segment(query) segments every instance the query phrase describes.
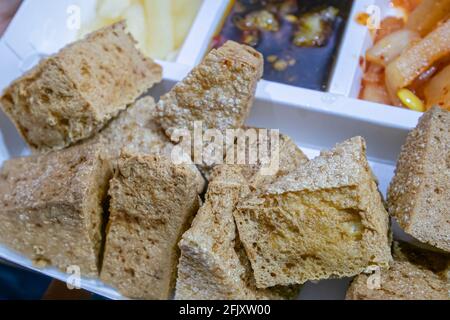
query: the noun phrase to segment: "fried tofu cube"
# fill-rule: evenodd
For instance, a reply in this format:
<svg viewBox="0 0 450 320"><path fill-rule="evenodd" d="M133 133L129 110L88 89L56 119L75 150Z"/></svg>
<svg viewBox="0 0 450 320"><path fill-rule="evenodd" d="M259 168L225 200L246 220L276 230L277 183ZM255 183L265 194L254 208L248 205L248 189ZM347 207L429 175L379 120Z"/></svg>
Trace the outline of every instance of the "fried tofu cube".
<svg viewBox="0 0 450 320"><path fill-rule="evenodd" d="M96 144L73 147L57 153L10 160L6 162L0 172L0 242L30 258L39 267L54 266L66 272L70 266L79 267L82 275L92 277L98 276L99 259L102 239L101 234L103 226L103 206L112 172L109 163L103 159L102 149Z"/></svg>
<svg viewBox="0 0 450 320"><path fill-rule="evenodd" d="M309 280L319 280L337 277L347 277L357 275L371 266L388 266L391 259L389 219L365 154L365 142L361 137L357 137L336 146L331 152L323 152L320 157L310 161L286 176L282 177L261 192L254 194L241 202L234 214L236 220L240 238L251 262L258 288L266 288L278 285L302 284Z"/></svg>
<svg viewBox="0 0 450 320"><path fill-rule="evenodd" d="M239 300L286 299L294 297L299 291L299 286L281 287L276 287L268 289L257 289L251 266L237 232L236 225L233 214L240 199L247 196L255 188L262 188L273 179L288 173L309 160L302 152L287 136L280 136L281 143L280 156L276 159L280 160L279 169L273 176L265 176L261 174L260 165L220 165L213 170L205 200L193 222L191 228L184 234L179 246L181 250L181 256L178 268L178 274L176 294L175 298L181 300Z"/></svg>
<svg viewBox="0 0 450 320"><path fill-rule="evenodd" d="M13 122L30 147L38 151L46 151L62 149L79 141L90 137L100 130L114 117L161 79L162 75L161 67L148 58L144 57L135 47L135 41L125 30L125 23L117 23L89 35L84 39L67 46L55 55L43 60L39 65L11 84L5 91L0 99L0 105Z"/></svg>
<svg viewBox="0 0 450 320"><path fill-rule="evenodd" d="M388 193L388 205L390 214L394 216L403 230L420 241L446 251L450 253L450 212L449 208L450 186L450 112L435 107L422 116L417 127L408 136L399 158L395 176L391 183Z"/></svg>
<svg viewBox="0 0 450 320"><path fill-rule="evenodd" d="M182 235L189 226L200 205L199 194L204 190L204 181L197 169L191 166L177 165L172 164L169 159L154 155L137 155L123 154L118 162L114 177L111 182L109 193L111 199L109 224L107 229L105 249L101 277L104 282L113 285L126 297L140 299L168 299L175 285L176 273L179 255L177 245Z"/></svg>
<svg viewBox="0 0 450 320"><path fill-rule="evenodd" d="M187 77L173 88L170 92L163 96L158 104L158 120L169 138L174 142L178 142L178 137L173 135L177 130L184 129L193 130L195 121L201 121L204 129L217 129L222 131L242 127L251 109L254 99L257 83L261 79L263 72L263 60L262 55L252 48L229 40L221 48L212 50L206 57L200 65L193 69Z"/></svg>
<svg viewBox="0 0 450 320"><path fill-rule="evenodd" d="M360 275L354 279L347 292L346 300L450 300L450 255L419 248L413 245L401 242L394 243L393 252L394 260L389 269L383 269L372 275Z"/></svg>

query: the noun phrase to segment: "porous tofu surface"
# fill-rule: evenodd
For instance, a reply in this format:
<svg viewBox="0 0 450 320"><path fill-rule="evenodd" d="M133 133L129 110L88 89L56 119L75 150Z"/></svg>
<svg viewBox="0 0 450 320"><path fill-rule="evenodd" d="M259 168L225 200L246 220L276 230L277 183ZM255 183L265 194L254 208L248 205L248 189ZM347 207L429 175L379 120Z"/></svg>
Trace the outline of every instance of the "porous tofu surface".
<svg viewBox="0 0 450 320"><path fill-rule="evenodd" d="M222 131L242 127L249 113L253 103L257 82L261 79L263 71L263 56L251 47L229 41L220 48L212 50L206 57L200 65L193 69L185 79L177 84L170 92L163 96L158 104L158 120L169 138L178 143L177 137L171 137L176 130L184 129L193 130L195 121L200 121L204 129L214 128Z"/></svg>
<svg viewBox="0 0 450 320"><path fill-rule="evenodd" d="M361 137L357 137L338 145L334 149L303 165L286 176L279 179L262 192L254 194L241 202L234 214L241 239L253 268L257 286L263 288L279 285L302 284L309 280L318 280L336 277L347 277L357 275L372 265L386 267L391 259L390 248L389 217L384 206L365 155L365 142Z"/></svg>
<svg viewBox="0 0 450 320"><path fill-rule="evenodd" d="M98 144L70 148L61 152L6 161L0 172L0 242L29 257L38 267L55 266L66 272L69 266L78 266L84 276L97 276L101 243L101 231L103 223L103 207L111 174L109 163L102 158L102 150Z"/></svg>
<svg viewBox="0 0 450 320"><path fill-rule="evenodd" d="M450 112L437 107L435 107L422 116L417 127L410 133L399 157L395 176L390 186L388 194L388 204L390 213L395 217L403 229L417 239L450 253L450 210L448 204L450 197Z"/></svg>
<svg viewBox="0 0 450 320"><path fill-rule="evenodd" d="M123 111L91 140L98 142L104 145L109 157L113 159L119 158L122 152L137 154L156 154L169 156L173 146L171 142L165 135L160 126L155 122L156 108L154 98L147 96L138 100Z"/></svg>
<svg viewBox="0 0 450 320"><path fill-rule="evenodd" d="M420 248L406 243L394 242L393 252L394 260L388 269L383 269L379 275L379 279L374 278L378 274L370 275L360 275L354 279L347 293L346 299L351 300L450 300L450 255L440 252L435 252Z"/></svg>
<svg viewBox="0 0 450 320"><path fill-rule="evenodd" d="M162 78L162 68L150 59L143 56L135 47L135 41L125 30L125 24L121 22L99 30L89 35L84 39L67 46L55 55L41 61L39 65L11 84L4 92L0 102L3 109L13 122L30 147L39 151L45 151L61 149L93 135L105 126L107 122L123 110Z"/></svg>
<svg viewBox="0 0 450 320"><path fill-rule="evenodd" d="M181 252L181 256L178 268L178 275L175 298L181 300L231 300L286 299L296 295L298 288L283 288L257 289L254 280L251 267L237 233L233 212L241 196L249 193L250 189L247 181L242 174L240 167L223 165L216 168L212 175L205 201L194 220L190 229L186 231L179 245Z"/></svg>
<svg viewBox="0 0 450 320"><path fill-rule="evenodd" d="M249 139L243 140L244 135L236 135L242 140L235 140L231 147L227 147L223 156L223 163L241 163L242 159L242 155L245 155L244 164L239 165L245 178L250 179L252 187L264 186L275 180L278 177L285 175L303 163L307 162L308 158L291 138L278 132L274 140L269 130L249 127L244 127L241 132L249 133L251 135L258 138L254 140ZM198 165L199 169L208 180L214 168L219 165L213 162L211 165Z"/></svg>
<svg viewBox="0 0 450 320"><path fill-rule="evenodd" d="M141 299L168 299L175 285L176 271L179 255L179 251L177 245L183 233L189 226L200 205L199 195L205 187L203 179L198 171L194 172L190 166L180 166L172 164L168 159L154 155L139 155L123 154L118 162L109 192L111 198L109 223L106 234L106 242L101 277L103 281L114 286L126 297Z"/></svg>

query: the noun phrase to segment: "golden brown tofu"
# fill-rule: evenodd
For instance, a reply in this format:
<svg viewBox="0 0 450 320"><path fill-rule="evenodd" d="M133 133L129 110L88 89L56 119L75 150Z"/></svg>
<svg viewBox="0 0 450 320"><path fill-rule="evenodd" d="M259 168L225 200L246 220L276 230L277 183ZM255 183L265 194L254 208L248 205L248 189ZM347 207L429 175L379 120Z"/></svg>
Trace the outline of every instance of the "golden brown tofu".
<svg viewBox="0 0 450 320"><path fill-rule="evenodd" d="M346 300L450 300L450 281L449 277L450 267L450 255L442 253L425 250L409 244L400 242L395 242L393 249L394 260L389 269L381 270L381 273L372 275L360 275L354 279L347 293Z"/></svg>
<svg viewBox="0 0 450 320"><path fill-rule="evenodd" d="M183 233L189 226L200 205L199 194L203 191L205 182L195 167L174 165L168 159L154 155L143 156L123 154L119 160L109 192L111 198L110 205L110 218L107 230L104 257L101 275L101 279L117 288L123 295L130 298L145 299L168 299L175 285L176 271L179 255L177 245Z"/></svg>
<svg viewBox="0 0 450 320"><path fill-rule="evenodd" d="M441 249L450 252L450 212L448 204L450 197L450 112L435 107L422 116L417 127L408 136L399 158L395 176L389 188L388 195L389 213L394 216L405 231L420 241L424 242Z"/></svg>
<svg viewBox="0 0 450 320"><path fill-rule="evenodd" d="M262 55L250 47L229 41L220 48L212 50L200 65L193 69L187 77L176 85L170 92L163 96L158 104L158 120L168 136L173 142L178 142L177 137L171 137L176 130L183 129L193 130L195 121L201 121L204 129L214 128L223 131L227 129L239 128L243 126L253 104L257 83L261 79L263 71L263 60Z"/></svg>
<svg viewBox="0 0 450 320"><path fill-rule="evenodd" d="M105 126L108 121L114 117L161 79L162 75L161 67L148 58L144 57L135 47L135 41L125 30L125 23L118 23L92 33L85 38L66 47L57 54L44 60L36 67L13 83L5 91L0 100L3 110L11 119L30 147L42 151L61 149L93 135Z"/></svg>
<svg viewBox="0 0 450 320"><path fill-rule="evenodd" d="M79 267L82 275L94 277L98 275L99 258L101 246L101 234L103 223L103 203L107 193L111 171L109 164L102 157L102 150L96 144L73 147L63 151L46 155L15 159L6 162L0 172L0 242L29 257L38 267L55 266L65 272L72 266Z"/></svg>
<svg viewBox="0 0 450 320"><path fill-rule="evenodd" d="M274 176L262 176L259 166L231 165L224 165L218 166L213 170L205 200L190 229L184 234L179 246L181 250L181 256L178 268L176 299L185 300L229 300L286 299L294 297L300 291L298 286L263 289L256 288L251 266L238 235L233 213L240 199L247 196L254 188L262 188L273 179L295 169L300 165L305 163L309 160L296 145L286 136L282 136L283 146L280 151L280 170Z"/></svg>
<svg viewBox="0 0 450 320"><path fill-rule="evenodd" d="M340 144L330 152L323 152L321 156L303 165L286 176L282 177L264 190L242 201L234 213L240 237L251 262L258 288L266 288L278 285L302 284L309 280L316 280L357 275L371 266L387 266L391 259L390 248L389 216L384 207L365 154L365 143L362 138L358 137Z"/></svg>

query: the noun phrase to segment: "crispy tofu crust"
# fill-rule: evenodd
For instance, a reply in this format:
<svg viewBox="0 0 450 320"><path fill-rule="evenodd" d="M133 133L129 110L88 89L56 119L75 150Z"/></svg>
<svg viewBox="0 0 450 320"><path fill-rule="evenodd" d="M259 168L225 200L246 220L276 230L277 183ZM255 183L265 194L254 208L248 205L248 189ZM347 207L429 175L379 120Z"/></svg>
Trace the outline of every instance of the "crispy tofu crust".
<svg viewBox="0 0 450 320"><path fill-rule="evenodd" d="M204 129L214 128L223 131L227 129L239 128L243 126L252 106L257 83L263 75L263 56L252 48L229 40L221 48L212 50L206 57L200 65L193 69L187 77L173 88L170 92L163 96L158 104L158 120L169 138L174 142L178 142L179 137L172 136L175 131L181 129L193 130L195 121L201 121Z"/></svg>
<svg viewBox="0 0 450 320"><path fill-rule="evenodd" d="M422 116L417 127L408 135L407 140L402 149L398 162L395 176L391 183L388 193L388 205L390 214L394 216L405 231L421 241L446 251L450 253L450 212L449 208L450 186L450 112L435 107Z"/></svg>
<svg viewBox="0 0 450 320"><path fill-rule="evenodd" d="M183 300L247 300L286 299L294 297L298 293L299 287L279 287L268 289L257 289L254 280L251 266L238 236L233 215L238 200L250 192L250 187L242 172L242 166L221 165L214 170L209 186L204 205L200 209L190 229L184 234L179 246L181 250L181 256L178 268L178 274L176 294L176 299Z"/></svg>
<svg viewBox="0 0 450 320"><path fill-rule="evenodd" d="M277 180L262 192L256 193L241 202L234 213L240 236L254 271L257 288L264 288L280 285L302 284L309 280L316 280L357 275L373 265L386 267L391 260L390 247L389 217L384 206L365 155L365 141L358 137L340 144L330 152L323 152L321 156L301 166L288 175Z"/></svg>
<svg viewBox="0 0 450 320"><path fill-rule="evenodd" d="M94 135L112 119L162 78L162 68L150 59L143 56L136 48L134 39L125 30L125 23L121 22L99 30L89 35L84 39L67 46L55 55L42 61L39 65L11 84L5 91L0 99L0 104L31 148L38 151L48 151L61 149Z"/></svg>
<svg viewBox="0 0 450 320"><path fill-rule="evenodd" d="M170 152L173 146L171 142L165 135L159 124L155 121L156 111L156 105L154 99L149 95L138 100L123 111L95 136L87 141L87 143L94 141L104 146L108 156L111 160L118 159L122 152L134 154L154 154L170 156Z"/></svg>
<svg viewBox="0 0 450 320"><path fill-rule="evenodd" d="M123 154L119 160L109 192L111 199L109 224L107 230L105 249L101 277L103 281L114 286L126 297L140 299L168 299L175 285L177 263L179 258L179 252L177 245L183 233L189 226L200 205L199 195L205 187L205 182L198 171L193 171L191 166L174 165L166 158L155 155L139 155Z"/></svg>
<svg viewBox="0 0 450 320"><path fill-rule="evenodd" d="M0 172L0 242L30 258L39 267L54 266L66 273L69 266L78 266L83 276L98 276L98 268L100 263L101 235L103 223L103 204L105 200L111 174L109 162L103 159L103 151L98 144L73 147L63 151L46 155L15 159L6 162Z"/></svg>
<svg viewBox="0 0 450 320"><path fill-rule="evenodd" d="M381 271L379 288L371 288L367 285L370 283L369 275L360 275L355 278L349 288L346 298L348 300L450 300L450 284L449 280L450 264L450 256L447 254L425 250L406 243L396 242L393 248L394 261L389 268Z"/></svg>

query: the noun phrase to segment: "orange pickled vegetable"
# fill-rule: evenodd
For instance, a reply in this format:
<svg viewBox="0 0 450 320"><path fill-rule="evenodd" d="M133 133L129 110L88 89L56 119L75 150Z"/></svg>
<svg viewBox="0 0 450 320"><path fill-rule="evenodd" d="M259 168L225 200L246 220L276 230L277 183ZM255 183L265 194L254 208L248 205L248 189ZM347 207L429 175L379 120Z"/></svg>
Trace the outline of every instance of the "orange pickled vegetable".
<svg viewBox="0 0 450 320"><path fill-rule="evenodd" d="M442 108L450 111L450 64L433 77L425 87L424 93L426 100L426 106L427 110L434 106L438 106Z"/></svg>
<svg viewBox="0 0 450 320"><path fill-rule="evenodd" d="M420 36L417 32L406 29L402 29L394 32L388 35L379 41L371 48L367 51L366 56L367 61L373 62L383 66L385 66L402 54L403 51L414 43L420 40Z"/></svg>
<svg viewBox="0 0 450 320"><path fill-rule="evenodd" d="M439 22L446 18L450 15L450 0L423 0L419 6L412 12L408 19L406 27L409 29L417 32L423 37L433 30L437 26Z"/></svg>
<svg viewBox="0 0 450 320"><path fill-rule="evenodd" d="M450 55L450 20L447 20L423 39L411 47L405 50L402 55L389 64L386 69L386 86L392 102L398 103L397 93L400 89L408 87L412 82L435 63L444 58Z"/></svg>

